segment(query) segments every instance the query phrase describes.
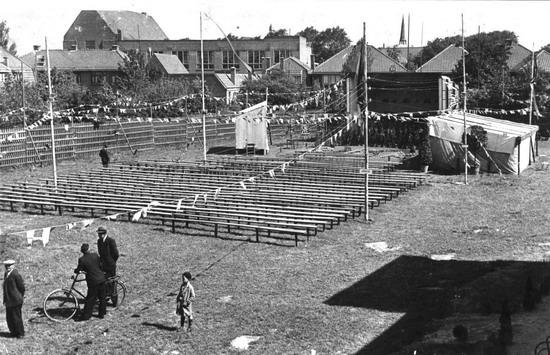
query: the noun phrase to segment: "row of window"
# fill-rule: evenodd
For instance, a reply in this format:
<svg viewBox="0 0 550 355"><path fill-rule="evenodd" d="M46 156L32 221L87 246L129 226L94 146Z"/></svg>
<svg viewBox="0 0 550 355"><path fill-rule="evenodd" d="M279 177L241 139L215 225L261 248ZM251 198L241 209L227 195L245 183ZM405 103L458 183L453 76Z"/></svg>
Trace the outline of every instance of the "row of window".
<svg viewBox="0 0 550 355"><path fill-rule="evenodd" d="M204 57L202 60L202 52L197 50L196 54L197 60L196 69L197 71L201 70L201 60L205 70L214 70L214 55L215 51L204 51ZM254 69L261 69L263 58L265 58L265 51L261 50L252 50L247 52L247 64ZM231 51L222 51L222 69L240 68L240 61L236 55ZM292 51L288 50L274 50L274 63L277 63L288 57L292 56ZM172 54L177 56L187 69L189 69L189 51L172 51ZM154 53L163 53L159 51Z"/></svg>

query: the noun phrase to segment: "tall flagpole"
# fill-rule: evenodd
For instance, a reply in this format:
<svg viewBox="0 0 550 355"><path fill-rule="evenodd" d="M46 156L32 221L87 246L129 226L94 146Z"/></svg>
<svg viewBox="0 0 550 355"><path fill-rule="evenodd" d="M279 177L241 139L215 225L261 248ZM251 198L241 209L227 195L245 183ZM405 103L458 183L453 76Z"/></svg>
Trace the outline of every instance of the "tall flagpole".
<svg viewBox="0 0 550 355"><path fill-rule="evenodd" d="M202 100L202 120L203 142L203 158L205 164L206 162L206 134L205 111L206 113L205 104L205 93L204 70L204 53L202 20L202 12L200 12L200 33L201 55L201 77L202 87L201 91L202 95L201 94Z"/></svg>
<svg viewBox="0 0 550 355"><path fill-rule="evenodd" d="M529 125L533 124L532 123L533 99L534 101L534 80L535 60L534 44L533 42L532 61L530 89L530 100L529 121Z"/></svg>
<svg viewBox="0 0 550 355"><path fill-rule="evenodd" d="M466 106L467 102L466 93L467 93L466 88L466 82L465 59L465 50L464 31L464 27L463 14L461 14L462 24L462 58L463 64L462 62L463 69L463 106L464 140L464 154L465 174L464 183L467 184L468 182L468 152L467 135L466 112L467 107Z"/></svg>
<svg viewBox="0 0 550 355"><path fill-rule="evenodd" d="M50 122L51 132L51 138L52 160L53 164L54 184L55 188L57 188L57 178L56 159L55 140L54 133L53 110L53 100L51 80L50 67L50 60L47 41L47 36L45 39L46 54L47 68L47 72L49 95L49 101L48 99L49 105Z"/></svg>
<svg viewBox="0 0 550 355"><path fill-rule="evenodd" d="M367 72L367 65L368 67L366 52L367 54L366 31L366 24L364 21L363 26L363 45L361 54L363 62L363 74L365 97L364 127L365 147L364 151L365 161L365 214L365 221L369 222L369 207L368 203L369 195L369 184L368 180L369 172L368 142L368 114L369 116L368 107L368 95Z"/></svg>

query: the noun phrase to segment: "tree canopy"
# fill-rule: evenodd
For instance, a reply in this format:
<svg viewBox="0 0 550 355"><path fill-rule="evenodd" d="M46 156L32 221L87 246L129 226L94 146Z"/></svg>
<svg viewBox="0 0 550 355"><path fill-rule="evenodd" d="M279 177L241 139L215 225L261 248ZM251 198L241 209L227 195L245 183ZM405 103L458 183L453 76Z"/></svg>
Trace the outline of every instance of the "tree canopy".
<svg viewBox="0 0 550 355"><path fill-rule="evenodd" d="M14 55L17 55L17 47L15 42L11 41L11 45L10 43L10 39L9 35L10 29L7 24L8 23L4 20L0 22L0 46L4 48Z"/></svg>
<svg viewBox="0 0 550 355"><path fill-rule="evenodd" d="M351 43L346 31L338 26L332 28L328 28L320 32L312 27L307 27L303 30L297 33L299 35L306 38L311 44L312 50L312 54L314 54L317 62L323 62L342 50L348 47Z"/></svg>

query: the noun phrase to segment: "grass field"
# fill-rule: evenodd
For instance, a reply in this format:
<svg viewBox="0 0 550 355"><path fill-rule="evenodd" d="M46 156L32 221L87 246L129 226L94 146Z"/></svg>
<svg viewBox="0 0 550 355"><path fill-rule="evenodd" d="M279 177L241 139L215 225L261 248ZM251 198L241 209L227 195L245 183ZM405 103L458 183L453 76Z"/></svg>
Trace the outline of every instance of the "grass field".
<svg viewBox="0 0 550 355"><path fill-rule="evenodd" d="M324 232L297 247L247 242L248 236L226 235L215 238L207 231L172 234L169 228L160 225L97 220L84 231L55 229L47 246L36 244L28 249L22 236L9 235L3 259L14 258L28 288L23 309L27 336L21 340L7 338L3 309L0 313L0 353L11 354L192 354L232 354L241 352L230 345L232 340L243 335L257 337L246 352L252 354L413 354L433 354L475 353L481 348L476 342L485 340L498 329L498 314L503 299L509 299L514 315L521 313L526 276L531 275L536 286L542 282L547 272L546 263L540 263L550 248L550 222L545 214L549 211L550 172L532 167L519 176L482 175L469 177L469 185L460 184L464 177L429 175L425 184L370 212L372 223L366 224L361 216ZM42 299L53 289L68 285L83 241L95 246L98 225L105 225L118 244L121 254L117 268L130 289L125 304L102 320L95 318L88 322L52 323L42 313ZM176 333L175 299L182 272L188 270L196 277L195 328L192 333ZM72 216L38 215L0 211L0 229L11 232L62 224L84 219ZM117 161L141 159L192 159L200 155L200 150L182 152L176 149L140 152L134 157L123 152L115 155ZM53 174L49 166L1 171L1 183L36 180ZM470 330L469 343L461 344L435 336L459 322ZM99 160L95 155L88 160L61 162L58 167L58 173L98 168ZM384 251L372 250L367 243L385 242L389 248ZM548 142L541 142L540 154L550 154ZM453 260L436 260L432 256L454 254Z"/></svg>

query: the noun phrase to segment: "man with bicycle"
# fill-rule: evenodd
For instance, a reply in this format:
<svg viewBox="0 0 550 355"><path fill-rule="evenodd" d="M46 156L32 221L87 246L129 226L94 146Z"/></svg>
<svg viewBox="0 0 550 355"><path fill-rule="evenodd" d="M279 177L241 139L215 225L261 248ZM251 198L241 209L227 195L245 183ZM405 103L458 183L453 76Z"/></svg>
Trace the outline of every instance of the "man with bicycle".
<svg viewBox="0 0 550 355"><path fill-rule="evenodd" d="M105 274L105 277L108 278L116 276L116 263L119 257L119 254L116 243L114 239L107 235L107 229L102 226L97 229L98 237L97 246L100 259L100 263L101 267ZM117 296L113 294L112 284L108 284L106 292L111 295L111 301L115 307L118 301Z"/></svg>
<svg viewBox="0 0 550 355"><path fill-rule="evenodd" d="M105 277L100 268L100 263L99 256L95 253L89 251L89 244L85 243L81 247L81 251L84 255L79 258L77 268L73 271L76 273L85 272L86 274L87 292L84 309L80 320L85 321L91 318L96 299L99 299L99 318L104 318L106 311L106 294Z"/></svg>

